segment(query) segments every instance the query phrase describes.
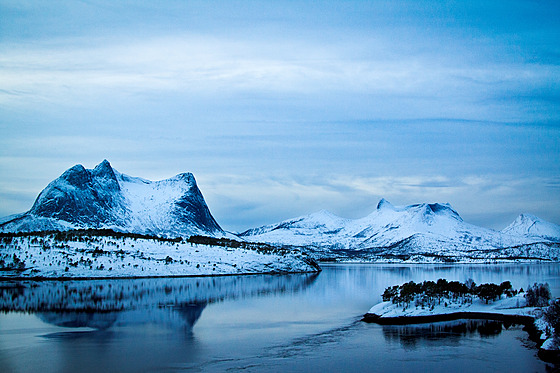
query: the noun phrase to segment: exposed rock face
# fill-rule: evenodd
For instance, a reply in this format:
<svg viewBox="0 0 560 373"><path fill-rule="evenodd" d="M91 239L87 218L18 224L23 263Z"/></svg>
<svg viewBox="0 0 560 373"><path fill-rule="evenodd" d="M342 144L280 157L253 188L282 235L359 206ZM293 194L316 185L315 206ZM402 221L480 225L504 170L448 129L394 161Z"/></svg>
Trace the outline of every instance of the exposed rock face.
<svg viewBox="0 0 560 373"><path fill-rule="evenodd" d="M33 206L29 211L0 224L0 231L9 232L51 230L62 230L78 228L105 228L134 233L151 234L162 236L189 236L195 234L222 236L224 232L212 216L196 183L194 176L189 173L180 174L172 178L154 182L121 174L112 168L109 161L105 160L92 170L85 169L82 165L77 165L67 170L58 178L52 182L40 193Z"/></svg>

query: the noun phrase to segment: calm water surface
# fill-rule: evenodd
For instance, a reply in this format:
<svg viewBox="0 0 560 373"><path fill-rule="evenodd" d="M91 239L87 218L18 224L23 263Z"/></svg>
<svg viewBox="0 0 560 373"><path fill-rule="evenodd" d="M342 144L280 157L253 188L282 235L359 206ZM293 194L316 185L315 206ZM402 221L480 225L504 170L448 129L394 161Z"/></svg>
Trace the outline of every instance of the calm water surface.
<svg viewBox="0 0 560 373"><path fill-rule="evenodd" d="M310 372L344 371L357 372L542 372L555 371L555 367L538 360L536 348L519 326L506 327L496 323L455 322L416 326L383 326L359 322L360 318L373 305L380 301L380 295L387 286L413 281L445 279L464 281L470 278L477 283L510 281L518 289L540 281L549 283L554 297L560 296L560 266L556 264L516 265L382 265L341 264L325 265L322 273L276 276L251 276L200 278L1 283L0 316L0 372L181 372L185 371Z"/></svg>

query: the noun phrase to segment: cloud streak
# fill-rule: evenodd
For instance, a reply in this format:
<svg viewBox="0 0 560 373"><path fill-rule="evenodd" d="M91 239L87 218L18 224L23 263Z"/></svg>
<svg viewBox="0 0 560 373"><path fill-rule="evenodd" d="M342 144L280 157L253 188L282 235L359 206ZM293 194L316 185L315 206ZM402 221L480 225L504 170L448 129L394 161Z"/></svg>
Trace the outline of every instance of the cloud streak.
<svg viewBox="0 0 560 373"><path fill-rule="evenodd" d="M0 3L0 132L0 198L10 201L0 204L0 216L23 211L32 203L31 195L76 162L91 167L106 157L121 172L156 180L189 170L195 174L219 221L228 229L239 230L325 208L348 218L364 216L383 196L398 205L429 201L449 202L476 223L498 227L526 211L560 223L560 214L549 207L560 205L555 175L560 174L560 94L560 8L556 3L515 0L510 2L364 1L325 2L179 1L121 3L103 0L26 3L7 0Z"/></svg>
<svg viewBox="0 0 560 373"><path fill-rule="evenodd" d="M98 100L103 97L147 93L151 95L172 94L195 100L199 97L229 97L235 100L238 95L257 95L268 94L277 97L292 95L331 102L342 96L352 95L362 104L355 108L367 113L368 109L363 105L374 104L391 108L377 111L384 117L392 118L417 115L434 116L450 116L475 119L488 118L490 112L503 102L504 95L515 96L515 101L527 101L522 97L529 96L531 100L548 101L546 89L557 91L560 69L557 65L527 64L494 64L461 66L459 55L449 61L440 61L438 55L422 56L395 56L389 59L370 57L366 59L355 56L356 51L336 49L340 46L317 46L299 42L294 45L283 42L270 47L270 41L242 41L185 35L145 40L129 40L121 44L108 45L100 43L61 42L62 46L5 46L0 61L0 80L4 88L0 95L0 103L5 105L24 104L29 100L59 104L69 104L76 101L76 97ZM516 120L528 115L519 110L508 118Z"/></svg>

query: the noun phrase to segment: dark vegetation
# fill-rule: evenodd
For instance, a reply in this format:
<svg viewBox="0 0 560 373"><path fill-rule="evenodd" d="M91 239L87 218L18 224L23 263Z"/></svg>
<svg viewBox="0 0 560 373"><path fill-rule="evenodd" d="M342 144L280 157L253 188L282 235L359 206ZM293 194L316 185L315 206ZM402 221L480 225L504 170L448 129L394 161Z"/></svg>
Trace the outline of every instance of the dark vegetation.
<svg viewBox="0 0 560 373"><path fill-rule="evenodd" d="M544 314L545 320L550 324L553 333L557 338L560 337L560 297L552 302Z"/></svg>
<svg viewBox="0 0 560 373"><path fill-rule="evenodd" d="M262 243L257 243L240 241L224 238L218 238L196 235L185 238L180 237L172 238L141 234L122 232L116 231L109 229L76 229L78 230L58 231L20 232L14 233L0 233L0 240L4 241L8 241L12 238L17 237L52 237L57 241L68 241L83 240L87 237L109 237L119 239L125 238L153 240L155 241L177 243L188 243L204 245L255 250L265 253L274 253L291 252L291 249L282 247L274 246Z"/></svg>
<svg viewBox="0 0 560 373"><path fill-rule="evenodd" d="M472 303L472 299L476 296L486 301L486 303L500 298L504 294L509 297L513 296L517 294L517 290L513 290L510 281L505 281L499 285L490 283L486 284L477 285L471 280L461 283L457 281L453 281L449 282L443 278L436 281L425 281L421 283L416 283L412 281L404 284L386 288L382 296L383 301L388 301L400 305L407 306L414 300L416 306L433 308L436 304L450 300L466 303Z"/></svg>
<svg viewBox="0 0 560 373"><path fill-rule="evenodd" d="M478 285L472 280L468 280L463 283L456 281L449 282L444 279L438 279L437 282L431 281L425 281L421 283L416 283L412 281L407 283L386 288L382 296L383 301L391 301L392 303L406 307L414 300L416 306L427 307L431 309L437 304L439 305L443 301L446 306L448 301L466 303L472 303L473 298L476 297L485 300L486 304L490 302L501 298L502 294L508 297L513 297L524 290L514 290L509 280L498 284L489 283ZM535 284L528 288L525 294L527 306L532 307L545 307L549 305L551 298L550 288L548 284ZM550 307L551 318L560 316L560 300L556 300L553 304L554 308Z"/></svg>
<svg viewBox="0 0 560 373"><path fill-rule="evenodd" d="M141 234L120 232L109 229L76 229L78 230L5 233L0 233L0 245L13 244L14 240L21 237L29 239L29 245L40 249L37 253L47 252L54 248L59 249L71 248L67 243L71 241L88 243L90 248L82 249L76 249L76 253L85 254L79 260L67 252L60 253L66 256L67 264L66 271L73 267L80 265L93 269L97 257L115 255L122 260L126 255L150 260L154 258L147 258L139 251L133 252L129 250L125 251L119 247L118 240L122 240L124 245L124 238L135 240L139 239L148 240L170 244L184 244L224 247L226 249L243 249L255 251L262 254L274 254L284 256L288 254L299 254L301 260L314 267L317 271L321 270L317 263L310 257L302 255L300 251L292 247L273 246L269 244L240 241L224 238L217 238L197 235L186 238L180 237L172 238ZM14 254L14 258L0 254L0 271L22 271L27 269L26 263ZM111 238L115 242L108 242L109 245L116 246L116 250L103 250L104 244L102 238ZM179 261L168 256L163 260L166 265L179 262L183 265L183 260ZM96 269L104 269L104 266L96 266Z"/></svg>
<svg viewBox="0 0 560 373"><path fill-rule="evenodd" d="M230 248L239 248L243 249L256 250L260 252L267 253L276 253L289 252L293 250L285 248L271 245L263 243L259 243L240 241L224 238L216 238L204 236L199 236L195 235L188 238L186 242L197 244L215 246L220 246Z"/></svg>
<svg viewBox="0 0 560 373"><path fill-rule="evenodd" d="M116 231L109 229L75 229L77 230L59 231L52 230L46 231L28 232L6 233L0 233L0 239L7 239L15 237L42 237L53 236L56 241L76 240L77 238L95 236L104 237L121 238L144 239L148 239L165 242L171 242L178 243L184 240L180 237L174 238L158 237L160 236L121 232Z"/></svg>
<svg viewBox="0 0 560 373"><path fill-rule="evenodd" d="M528 288L525 297L527 301L527 306L534 307L543 307L548 306L549 302L551 298L551 293L548 284L539 284L535 283L533 286Z"/></svg>

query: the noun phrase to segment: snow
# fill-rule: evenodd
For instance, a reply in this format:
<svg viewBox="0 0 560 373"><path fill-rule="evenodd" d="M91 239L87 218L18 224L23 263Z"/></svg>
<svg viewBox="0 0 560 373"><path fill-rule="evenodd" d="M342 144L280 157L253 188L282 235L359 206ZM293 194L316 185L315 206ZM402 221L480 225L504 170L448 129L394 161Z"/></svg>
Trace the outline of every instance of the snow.
<svg viewBox="0 0 560 373"><path fill-rule="evenodd" d="M409 306L398 305L391 302L383 302L371 307L368 313L378 315L382 317L422 316L448 314L459 312L470 312L493 313L509 315L521 315L534 317L538 309L534 307L526 307L526 301L523 294L509 298L504 296L499 300L488 303L481 299L476 297L470 302L455 301L451 299L442 299L441 302L432 309L425 307L417 307L411 302Z"/></svg>
<svg viewBox="0 0 560 373"><path fill-rule="evenodd" d="M541 346L541 349L551 351L559 351L560 349L560 345L558 340L552 337L550 337L545 340Z"/></svg>
<svg viewBox="0 0 560 373"><path fill-rule="evenodd" d="M348 250L357 252L358 260L367 261L403 261L395 256L403 256L420 255L422 262L441 261L441 257L452 257L452 261L481 261L512 258L532 260L560 260L560 251L554 241L537 235L512 234L476 226L465 222L449 204L421 204L406 206L394 206L383 198L378 204L377 209L362 219L344 219L324 211L243 232L239 235L249 241L306 247L320 256L338 255L341 260L354 258Z"/></svg>
<svg viewBox="0 0 560 373"><path fill-rule="evenodd" d="M4 276L64 278L114 277L181 276L291 272L305 272L316 271L304 253L277 249L272 252L256 249L232 248L199 244L192 244L186 241L174 242L142 238L93 236L73 237L72 239L58 240L53 234L46 237L31 236L2 238L0 242L0 258L3 262L2 267L14 267L16 260L25 263L25 271L3 271Z"/></svg>
<svg viewBox="0 0 560 373"><path fill-rule="evenodd" d="M499 299L488 303L480 298L474 297L466 301L465 298L454 299L448 298L443 298L433 308L427 307L415 306L414 301L407 304L396 304L389 301L379 303L370 308L367 315L375 315L384 318L410 317L427 316L447 315L457 313L480 313L513 316L524 316L532 318L534 325L540 333L540 340L543 341L541 348L547 350L553 350L558 351L560 348L557 338L549 334L552 329L543 316L544 312L543 308L537 307L527 307L524 294L520 293L512 297L503 296Z"/></svg>
<svg viewBox="0 0 560 373"><path fill-rule="evenodd" d="M560 242L560 226L543 220L531 214L521 214L516 220L502 231L502 233L520 236L528 236L545 238L553 241Z"/></svg>
<svg viewBox="0 0 560 373"><path fill-rule="evenodd" d="M145 234L154 234L165 237L200 235L223 237L227 235L213 218L196 183L194 176L189 173L180 174L168 179L155 182L123 174L112 168L108 161L105 160L90 171L79 165L72 167L51 183L41 192L31 210L10 219L4 218L0 224L0 231L9 232L98 228Z"/></svg>

